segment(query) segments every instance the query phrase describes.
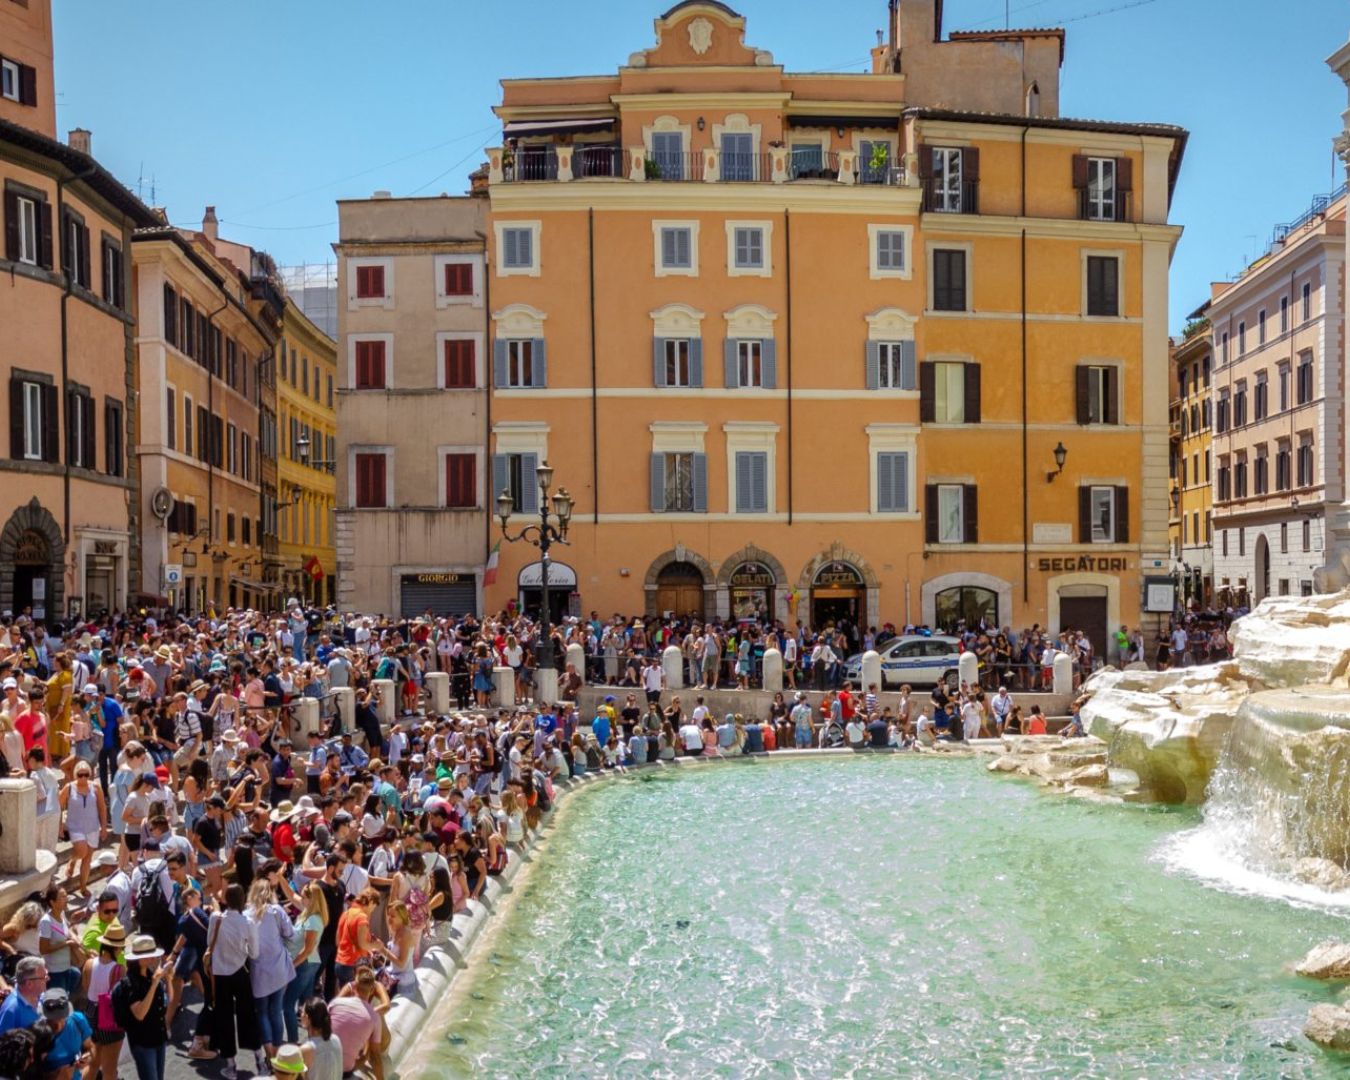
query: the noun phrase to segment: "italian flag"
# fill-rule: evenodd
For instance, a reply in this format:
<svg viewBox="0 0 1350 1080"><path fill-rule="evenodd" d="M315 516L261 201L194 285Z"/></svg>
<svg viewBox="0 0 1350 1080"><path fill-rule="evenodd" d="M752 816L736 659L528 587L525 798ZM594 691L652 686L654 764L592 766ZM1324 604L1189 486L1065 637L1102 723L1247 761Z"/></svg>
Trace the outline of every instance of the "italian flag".
<svg viewBox="0 0 1350 1080"><path fill-rule="evenodd" d="M498 569L501 541L499 540L491 550L485 569L483 580L483 585L486 587L495 584Z"/></svg>

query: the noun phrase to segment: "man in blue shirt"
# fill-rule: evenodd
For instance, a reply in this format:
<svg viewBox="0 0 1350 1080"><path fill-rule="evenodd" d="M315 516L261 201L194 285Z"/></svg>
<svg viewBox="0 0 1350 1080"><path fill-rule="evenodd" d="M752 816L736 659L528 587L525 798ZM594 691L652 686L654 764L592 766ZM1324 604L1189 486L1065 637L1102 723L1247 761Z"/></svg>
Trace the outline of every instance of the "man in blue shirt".
<svg viewBox="0 0 1350 1080"><path fill-rule="evenodd" d="M50 988L41 995L41 1010L55 1037L42 1064L43 1074L50 1075L74 1064L86 1048L92 1048L92 1029L84 1014L72 1011L67 993L64 989Z"/></svg>
<svg viewBox="0 0 1350 1080"><path fill-rule="evenodd" d="M48 983L48 972L44 961L38 957L25 956L18 962L15 978L15 990L6 997L0 1008L0 1034L11 1029L32 1027L40 1017L40 1001Z"/></svg>
<svg viewBox="0 0 1350 1080"><path fill-rule="evenodd" d="M611 725L606 709L597 710L597 714L592 723L592 730L598 743L602 748L607 744L611 731Z"/></svg>

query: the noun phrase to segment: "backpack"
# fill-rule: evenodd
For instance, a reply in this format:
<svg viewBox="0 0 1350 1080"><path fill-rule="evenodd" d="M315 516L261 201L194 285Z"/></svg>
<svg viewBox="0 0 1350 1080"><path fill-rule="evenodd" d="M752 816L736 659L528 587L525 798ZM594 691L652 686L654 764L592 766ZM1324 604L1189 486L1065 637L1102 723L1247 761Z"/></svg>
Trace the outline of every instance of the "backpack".
<svg viewBox="0 0 1350 1080"><path fill-rule="evenodd" d="M404 902L409 914L410 924L413 929L420 932L425 929L430 920L429 899L425 891L416 884L412 884Z"/></svg>
<svg viewBox="0 0 1350 1080"><path fill-rule="evenodd" d="M142 932L156 937L174 925L175 921L169 901L164 895L159 875L165 864L157 859L142 865L142 878L133 901L133 908L138 926Z"/></svg>

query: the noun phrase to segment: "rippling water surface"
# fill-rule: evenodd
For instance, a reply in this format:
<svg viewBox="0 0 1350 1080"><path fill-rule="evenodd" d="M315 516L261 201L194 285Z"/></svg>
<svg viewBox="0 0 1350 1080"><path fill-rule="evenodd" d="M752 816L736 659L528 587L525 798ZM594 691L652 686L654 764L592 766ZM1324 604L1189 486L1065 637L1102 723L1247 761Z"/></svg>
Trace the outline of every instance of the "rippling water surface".
<svg viewBox="0 0 1350 1080"><path fill-rule="evenodd" d="M445 1006L449 1027L427 1075L507 1077L1331 1077L1347 1071L1298 1035L1311 1004L1334 999L1333 990L1289 976L1282 968L1318 940L1344 935L1346 922L1331 914L1209 890L1188 875L1171 873L1152 855L1171 834L1195 824L1194 814L1102 806L1041 794L1025 783L986 775L981 762L879 757L680 769L636 776L578 793L486 956L462 977Z"/></svg>

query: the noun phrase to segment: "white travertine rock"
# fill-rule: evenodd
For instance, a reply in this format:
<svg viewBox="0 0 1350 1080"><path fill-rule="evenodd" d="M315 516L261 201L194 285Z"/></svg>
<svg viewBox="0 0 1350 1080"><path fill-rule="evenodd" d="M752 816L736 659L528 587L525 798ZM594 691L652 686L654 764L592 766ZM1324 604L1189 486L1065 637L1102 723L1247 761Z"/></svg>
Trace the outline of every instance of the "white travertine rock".
<svg viewBox="0 0 1350 1080"><path fill-rule="evenodd" d="M1318 857L1305 857L1297 860L1292 869L1293 875L1301 881L1332 891L1339 891L1350 889L1350 873L1331 859Z"/></svg>
<svg viewBox="0 0 1350 1080"><path fill-rule="evenodd" d="M1325 1048L1341 1051L1350 1050L1350 1010L1342 1006L1327 1004L1319 1004L1310 1011L1303 1033L1310 1040Z"/></svg>
<svg viewBox="0 0 1350 1080"><path fill-rule="evenodd" d="M1289 687L1307 684L1324 684L1343 677L1350 662L1350 589L1339 593L1306 597L1274 597L1263 601L1257 609L1234 624L1231 633L1234 656L1243 675L1271 687Z"/></svg>
<svg viewBox="0 0 1350 1080"><path fill-rule="evenodd" d="M1350 943L1326 941L1314 947L1295 967L1295 973L1304 977L1329 981L1350 981Z"/></svg>

